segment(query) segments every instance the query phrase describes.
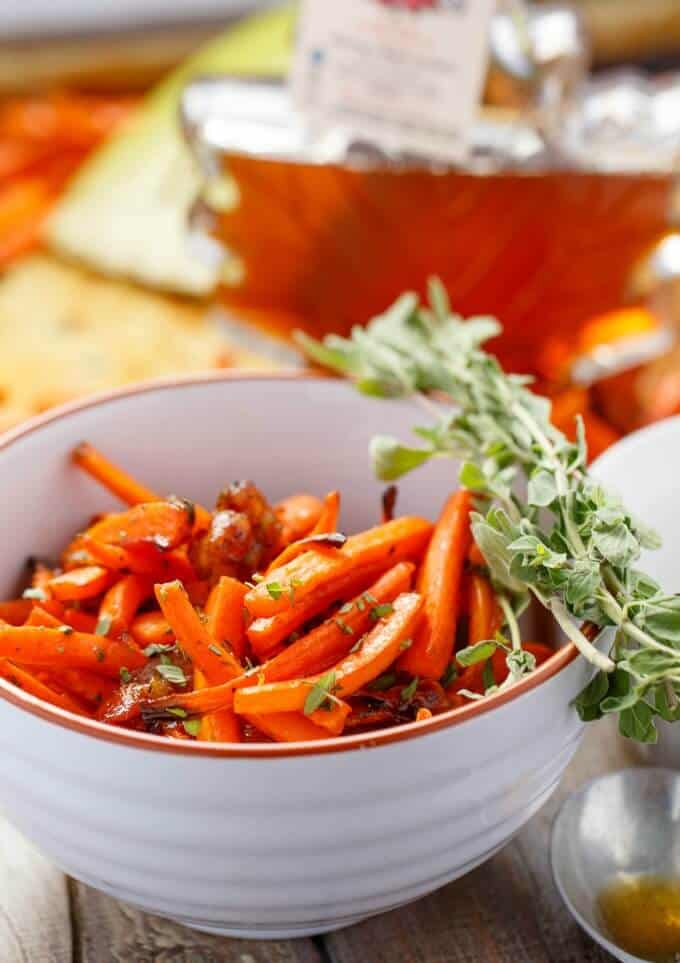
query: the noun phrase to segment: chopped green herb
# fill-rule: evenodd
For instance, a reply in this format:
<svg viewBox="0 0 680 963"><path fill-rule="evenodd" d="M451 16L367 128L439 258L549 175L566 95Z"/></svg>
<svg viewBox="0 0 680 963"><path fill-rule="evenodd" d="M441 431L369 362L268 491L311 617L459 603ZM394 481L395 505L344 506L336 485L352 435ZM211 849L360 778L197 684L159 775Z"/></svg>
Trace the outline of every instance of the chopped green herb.
<svg viewBox="0 0 680 963"><path fill-rule="evenodd" d="M390 603L386 603L382 604L376 605L370 609L369 617L372 621L376 621L393 613L394 609L393 605Z"/></svg>
<svg viewBox="0 0 680 963"><path fill-rule="evenodd" d="M98 662L102 662L105 660L106 656L105 650L99 646L95 646L94 650L96 659Z"/></svg>
<svg viewBox="0 0 680 963"><path fill-rule="evenodd" d="M396 683L397 679L396 674L392 672L388 672L378 677L372 682L371 682L367 688L378 691L384 691L392 687Z"/></svg>
<svg viewBox="0 0 680 963"><path fill-rule="evenodd" d="M301 637L301 633L297 631L293 631L288 638L288 643L291 644L298 640Z"/></svg>
<svg viewBox="0 0 680 963"><path fill-rule="evenodd" d="M169 655L165 653L160 653L160 661L162 665L173 665L172 660Z"/></svg>
<svg viewBox="0 0 680 963"><path fill-rule="evenodd" d="M101 636L107 636L112 626L112 618L108 615L103 615L98 620L94 632L94 634Z"/></svg>
<svg viewBox="0 0 680 963"><path fill-rule="evenodd" d="M409 639L402 640L399 647L400 651L405 651L411 647L413 643L413 639Z"/></svg>
<svg viewBox="0 0 680 963"><path fill-rule="evenodd" d="M347 602L338 610L339 614L347 614L352 611L353 607L353 602Z"/></svg>
<svg viewBox="0 0 680 963"><path fill-rule="evenodd" d="M69 635L73 634L74 630L70 625L61 625L56 629L64 635Z"/></svg>
<svg viewBox="0 0 680 963"><path fill-rule="evenodd" d="M497 648L497 642L490 640L485 641L481 641L472 646L462 649L457 653L456 658L459 664L465 667L468 667L490 659L493 655Z"/></svg>
<svg viewBox="0 0 680 963"><path fill-rule="evenodd" d="M173 651L175 648L174 644L158 644L154 643L146 647L143 651L144 655L150 658L162 654Z"/></svg>
<svg viewBox="0 0 680 963"><path fill-rule="evenodd" d="M492 660L488 658L484 665L482 676L482 682L486 693L487 692L496 686L496 682L493 670Z"/></svg>
<svg viewBox="0 0 680 963"><path fill-rule="evenodd" d="M371 605L379 605L378 600L368 591L363 593L363 597L366 602Z"/></svg>
<svg viewBox="0 0 680 963"><path fill-rule="evenodd" d="M360 612L364 611L366 607L366 602L362 595L357 600L356 602L357 608Z"/></svg>
<svg viewBox="0 0 680 963"><path fill-rule="evenodd" d="M276 582L271 582L266 584L266 588L268 593L272 599L276 600L280 599L284 591L280 583Z"/></svg>
<svg viewBox="0 0 680 963"><path fill-rule="evenodd" d="M354 635L354 629L346 623L343 619L335 618L333 621L338 628L346 635Z"/></svg>
<svg viewBox="0 0 680 963"><path fill-rule="evenodd" d="M167 709L168 713L174 716L182 719L187 718L188 714L184 708L180 707L171 707Z"/></svg>
<svg viewBox="0 0 680 963"><path fill-rule="evenodd" d="M320 677L310 691L305 701L304 708L304 714L309 715L323 706L331 697L336 685L336 672L330 671Z"/></svg>
<svg viewBox="0 0 680 963"><path fill-rule="evenodd" d="M408 685L401 690L400 697L401 703L406 704L410 703L416 692L419 682L419 677L414 677Z"/></svg>
<svg viewBox="0 0 680 963"><path fill-rule="evenodd" d="M222 658L223 653L217 645L213 644L208 645L208 650L215 655Z"/></svg>
<svg viewBox="0 0 680 963"><path fill-rule="evenodd" d="M351 655L352 654L358 651L362 647L363 643L363 637L360 637L354 644L349 651Z"/></svg>
<svg viewBox="0 0 680 963"><path fill-rule="evenodd" d="M122 683L129 683L132 678L130 671L125 667L121 667L120 672L120 679Z"/></svg>
<svg viewBox="0 0 680 963"><path fill-rule="evenodd" d="M261 582L264 578L264 575L263 575L259 573L254 573L252 577L252 579L253 583L257 584Z"/></svg>
<svg viewBox="0 0 680 963"><path fill-rule="evenodd" d="M22 594L22 598L41 601L45 601L49 599L49 595L44 589L36 587L28 587Z"/></svg>
<svg viewBox="0 0 680 963"><path fill-rule="evenodd" d="M183 722L183 727L188 734L195 738L197 738L200 732L201 725L201 721L198 719L188 719Z"/></svg>
<svg viewBox="0 0 680 963"><path fill-rule="evenodd" d="M454 681L458 674L455 662L455 660L452 660L447 667L439 682L443 688L446 688Z"/></svg>
<svg viewBox="0 0 680 963"><path fill-rule="evenodd" d="M169 664L161 664L156 666L156 670L164 679L172 684L181 685L185 685L187 681L184 671L180 666Z"/></svg>

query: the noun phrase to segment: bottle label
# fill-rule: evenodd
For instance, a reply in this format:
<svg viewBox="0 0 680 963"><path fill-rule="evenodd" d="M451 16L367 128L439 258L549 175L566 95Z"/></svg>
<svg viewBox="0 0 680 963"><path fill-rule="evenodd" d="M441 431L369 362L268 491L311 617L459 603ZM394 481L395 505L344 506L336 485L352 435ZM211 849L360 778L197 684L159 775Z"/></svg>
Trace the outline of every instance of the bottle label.
<svg viewBox="0 0 680 963"><path fill-rule="evenodd" d="M345 128L355 139L364 139L390 153L409 153L444 161L461 162L466 156L470 130L477 112L486 65L490 20L496 0L304 0L299 23L297 52L291 78L294 102L316 129Z"/></svg>

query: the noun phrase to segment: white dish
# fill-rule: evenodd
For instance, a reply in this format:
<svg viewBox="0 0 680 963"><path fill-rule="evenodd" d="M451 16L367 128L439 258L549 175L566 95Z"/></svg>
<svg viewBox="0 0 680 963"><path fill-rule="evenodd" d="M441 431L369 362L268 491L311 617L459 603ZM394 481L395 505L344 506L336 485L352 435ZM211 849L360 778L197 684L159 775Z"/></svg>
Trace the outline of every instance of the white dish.
<svg viewBox="0 0 680 963"><path fill-rule="evenodd" d="M0 801L8 817L66 872L124 901L204 930L245 937L289 937L328 931L414 899L467 872L502 847L550 796L579 742L583 728L569 703L590 678L591 668L567 645L515 689L421 723L317 744L241 746L182 743L104 726L45 705L0 681ZM69 452L86 438L149 485L210 502L222 485L233 478L252 477L273 499L301 488L320 493L338 487L344 495L342 526L351 530L377 522L381 487L372 477L366 448L372 435L385 429L407 438L420 413L409 404L365 399L338 380L214 376L135 388L66 408L28 424L0 442L0 523L5 549L0 560L0 598L16 592L23 559L31 554L50 555L92 514L113 504L103 491L69 463ZM458 475L454 464L440 460L409 477L400 487L399 510L435 516Z"/></svg>

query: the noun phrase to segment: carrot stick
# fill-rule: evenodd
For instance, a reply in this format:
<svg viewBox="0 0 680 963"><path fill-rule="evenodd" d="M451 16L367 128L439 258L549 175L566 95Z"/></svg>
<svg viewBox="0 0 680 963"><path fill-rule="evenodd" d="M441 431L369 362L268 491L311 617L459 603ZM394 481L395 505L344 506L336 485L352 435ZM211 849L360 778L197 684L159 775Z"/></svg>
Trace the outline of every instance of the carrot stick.
<svg viewBox="0 0 680 963"><path fill-rule="evenodd" d="M160 612L154 611L141 614L131 624L131 634L135 641L144 649L148 646L161 644L170 645L174 644L175 640L174 632L166 618Z"/></svg>
<svg viewBox="0 0 680 963"><path fill-rule="evenodd" d="M295 494L279 502L275 507L275 513L282 526L281 542L283 546L296 541L310 533L319 519L323 509L323 503L316 497L309 494Z"/></svg>
<svg viewBox="0 0 680 963"><path fill-rule="evenodd" d="M15 626L23 624L30 615L34 605L33 600L23 598L0 602L0 622L8 623Z"/></svg>
<svg viewBox="0 0 680 963"><path fill-rule="evenodd" d="M440 679L453 655L459 603L460 585L464 562L470 546L469 516L472 502L469 491L461 490L456 492L447 500L432 537L418 580L418 590L424 597L423 619L413 644L400 659L399 668L421 678Z"/></svg>
<svg viewBox="0 0 680 963"><path fill-rule="evenodd" d="M242 667L235 657L215 640L193 607L183 586L179 581L155 585L155 593L163 614L173 630L179 643L192 661L204 674L207 680L213 684L226 682L242 674Z"/></svg>
<svg viewBox="0 0 680 963"><path fill-rule="evenodd" d="M479 547L475 541L472 541L470 547L468 554L468 560L471 565L482 567L486 566L486 561Z"/></svg>
<svg viewBox="0 0 680 963"><path fill-rule="evenodd" d="M499 626L498 606L491 586L487 578L474 574L469 577L469 616L468 643L471 647L481 641L492 639Z"/></svg>
<svg viewBox="0 0 680 963"><path fill-rule="evenodd" d="M111 570L128 574L146 575L154 581L169 581L175 579L190 582L196 581L196 573L182 549L166 552L161 551L150 545L134 547L125 547L109 545L91 538L88 534L80 537L81 548L99 565Z"/></svg>
<svg viewBox="0 0 680 963"><path fill-rule="evenodd" d="M303 742L316 741L329 738L329 733L322 728L316 725L303 715L298 713L273 713L265 716L251 715L245 717L253 726L265 735L278 742Z"/></svg>
<svg viewBox="0 0 680 963"><path fill-rule="evenodd" d="M320 516L307 537L315 535L331 533L337 531L340 503L340 494L336 491L332 491L325 497ZM271 572L287 563L310 548L303 538L289 544L268 566L267 572Z"/></svg>
<svg viewBox="0 0 680 963"><path fill-rule="evenodd" d="M165 552L177 547L187 541L191 535L194 526L195 510L192 502L178 500L171 500L147 502L133 507L124 512L110 515L93 525L86 533L90 538L107 544L130 548L135 546L148 545Z"/></svg>
<svg viewBox="0 0 680 963"><path fill-rule="evenodd" d="M138 575L129 575L122 578L109 589L102 600L99 610L99 619L111 623L107 633L114 637L129 630L131 624L142 602L152 594L153 590L151 582L147 579Z"/></svg>
<svg viewBox="0 0 680 963"><path fill-rule="evenodd" d="M241 742L241 729L239 720L231 709L226 709L204 714L201 720L201 726L198 737L200 741L219 742ZM194 687L198 691L207 687L207 682L204 675L199 668L194 673Z"/></svg>
<svg viewBox="0 0 680 963"><path fill-rule="evenodd" d="M205 607L205 612L208 618L207 627L212 637L232 651L238 660L243 659L247 646L245 627L244 597L248 590L244 584L233 578L223 575L212 590Z"/></svg>
<svg viewBox="0 0 680 963"><path fill-rule="evenodd" d="M160 496L134 479L115 464L106 459L104 455L87 442L81 444L73 451L72 458L75 463L120 499L130 505L135 505L147 502L157 501Z"/></svg>
<svg viewBox="0 0 680 963"><path fill-rule="evenodd" d="M117 686L117 682L83 669L65 669L49 672L50 681L54 681L61 688L90 704L93 708L97 708L106 701Z"/></svg>
<svg viewBox="0 0 680 963"><path fill-rule="evenodd" d="M24 624L28 626L41 626L52 628L68 629L69 627L81 632L92 634L98 621L94 616L76 609L67 609L59 617L41 606L35 606Z"/></svg>
<svg viewBox="0 0 680 963"><path fill-rule="evenodd" d="M73 451L72 458L75 463L115 495L123 501L132 506L148 502L160 501L161 497L152 490L143 485L109 460L91 444L83 442ZM208 528L211 520L210 513L199 505L195 506L197 528Z"/></svg>
<svg viewBox="0 0 680 963"><path fill-rule="evenodd" d="M309 594L321 587L329 588L344 578L348 572L380 564L383 571L400 560L416 560L425 548L432 532L432 525L424 519L413 517L403 517L350 537L344 546L331 554L308 551L281 568L270 572L265 579L248 592L245 601L247 609L254 618L268 617L290 609L305 600Z"/></svg>
<svg viewBox="0 0 680 963"><path fill-rule="evenodd" d="M372 613L375 607L391 603L396 597L410 588L414 567L412 563L402 562L392 568L371 585L365 593L361 593L345 606L347 610L333 616L287 647L278 655L262 666L257 675L265 681L271 682L308 676L322 672L335 664L346 655L356 642L374 622Z"/></svg>
<svg viewBox="0 0 680 963"><path fill-rule="evenodd" d="M31 673L25 669L15 665L5 659L0 659L0 676L14 685L43 701L79 715L90 715L85 708L65 693L59 693L38 679Z"/></svg>
<svg viewBox="0 0 680 963"><path fill-rule="evenodd" d="M334 669L335 684L331 694L339 699L344 699L362 688L385 671L398 656L403 645L413 633L422 605L422 598L414 593L404 593L395 600L391 613L366 636L357 651L349 654ZM261 714L298 711L303 711L310 692L319 681L318 677L263 684L239 689L234 694L234 710L240 714Z"/></svg>
<svg viewBox="0 0 680 963"><path fill-rule="evenodd" d="M85 566L54 577L47 583L51 595L58 600L84 600L94 598L104 592L111 584L114 578L111 572L100 566Z"/></svg>
<svg viewBox="0 0 680 963"><path fill-rule="evenodd" d="M4 657L23 665L33 665L88 669L110 677L118 677L122 668L135 669L145 664L146 660L142 653L122 643L100 636L73 631L67 633L59 629L25 626L21 627L0 627L0 657Z"/></svg>

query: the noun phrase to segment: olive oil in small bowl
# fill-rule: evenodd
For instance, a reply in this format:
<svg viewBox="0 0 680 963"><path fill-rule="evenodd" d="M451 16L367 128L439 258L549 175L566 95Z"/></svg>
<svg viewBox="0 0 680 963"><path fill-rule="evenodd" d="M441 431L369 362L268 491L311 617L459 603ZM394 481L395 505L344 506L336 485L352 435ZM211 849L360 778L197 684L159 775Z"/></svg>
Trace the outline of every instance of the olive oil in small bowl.
<svg viewBox="0 0 680 963"><path fill-rule="evenodd" d="M634 956L657 963L680 963L680 877L668 878L651 875L625 876L612 882L601 891L598 898L598 908L604 925L612 941Z"/></svg>

